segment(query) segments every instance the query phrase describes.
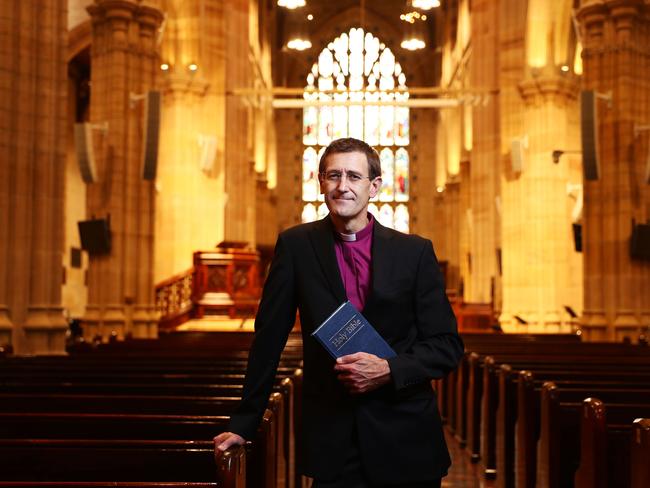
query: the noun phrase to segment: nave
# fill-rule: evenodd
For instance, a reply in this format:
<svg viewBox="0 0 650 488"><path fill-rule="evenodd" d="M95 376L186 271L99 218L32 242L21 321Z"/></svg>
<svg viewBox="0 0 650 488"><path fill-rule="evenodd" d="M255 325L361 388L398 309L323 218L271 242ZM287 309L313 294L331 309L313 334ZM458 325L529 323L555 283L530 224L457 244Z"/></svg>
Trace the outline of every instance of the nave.
<svg viewBox="0 0 650 488"><path fill-rule="evenodd" d="M92 346L81 343L70 348L70 356L0 357L0 486L85 486L271 488L308 487L307 479L299 477L301 408L301 339L293 333L285 349L268 407L256 439L244 448L233 448L215 460L212 437L222 430L240 397L247 352L252 336L250 332L177 332L162 335L160 339L135 339ZM650 357L647 346L615 343L584 343L576 335L536 335L465 332L466 353L458 370L435 384L453 464L442 486L451 487L647 487L650 481Z"/></svg>

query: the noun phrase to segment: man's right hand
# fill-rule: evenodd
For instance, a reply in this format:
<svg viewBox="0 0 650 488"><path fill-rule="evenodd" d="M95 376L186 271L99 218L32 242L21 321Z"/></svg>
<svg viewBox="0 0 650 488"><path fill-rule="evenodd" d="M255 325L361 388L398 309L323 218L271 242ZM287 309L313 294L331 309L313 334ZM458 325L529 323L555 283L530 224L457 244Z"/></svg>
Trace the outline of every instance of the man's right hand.
<svg viewBox="0 0 650 488"><path fill-rule="evenodd" d="M232 432L223 432L213 438L215 445L215 450L224 451L230 447L236 445L241 445L245 444L246 440L242 437Z"/></svg>

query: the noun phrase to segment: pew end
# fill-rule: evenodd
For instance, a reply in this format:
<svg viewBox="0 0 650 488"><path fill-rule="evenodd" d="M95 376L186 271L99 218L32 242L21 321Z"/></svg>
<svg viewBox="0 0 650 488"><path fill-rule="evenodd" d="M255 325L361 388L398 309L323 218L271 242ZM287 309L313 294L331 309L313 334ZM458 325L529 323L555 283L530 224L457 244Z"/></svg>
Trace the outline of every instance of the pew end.
<svg viewBox="0 0 650 488"><path fill-rule="evenodd" d="M632 465L631 476L631 488L642 488L650 486L650 418L637 418L633 424L633 433L631 445L631 461Z"/></svg>
<svg viewBox="0 0 650 488"><path fill-rule="evenodd" d="M215 458L217 471L217 478L220 488L246 488L246 450L245 446L237 446L230 448L223 452L218 450L215 454Z"/></svg>

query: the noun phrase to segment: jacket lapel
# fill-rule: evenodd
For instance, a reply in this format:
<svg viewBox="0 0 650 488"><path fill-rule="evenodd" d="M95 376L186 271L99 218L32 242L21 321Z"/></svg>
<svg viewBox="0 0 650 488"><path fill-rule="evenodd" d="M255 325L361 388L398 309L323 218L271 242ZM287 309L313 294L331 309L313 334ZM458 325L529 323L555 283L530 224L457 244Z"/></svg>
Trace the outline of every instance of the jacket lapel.
<svg viewBox="0 0 650 488"><path fill-rule="evenodd" d="M336 258L335 249L333 228L329 215L323 219L317 222L310 234L310 238L320 265L334 294L339 302L342 303L347 299L346 294Z"/></svg>
<svg viewBox="0 0 650 488"><path fill-rule="evenodd" d="M392 268L391 264L400 258L392 254L390 242L393 236L390 230L382 225L375 219L373 230L372 255L371 268L371 289L363 311L367 310L369 306L372 302L377 288L391 281Z"/></svg>

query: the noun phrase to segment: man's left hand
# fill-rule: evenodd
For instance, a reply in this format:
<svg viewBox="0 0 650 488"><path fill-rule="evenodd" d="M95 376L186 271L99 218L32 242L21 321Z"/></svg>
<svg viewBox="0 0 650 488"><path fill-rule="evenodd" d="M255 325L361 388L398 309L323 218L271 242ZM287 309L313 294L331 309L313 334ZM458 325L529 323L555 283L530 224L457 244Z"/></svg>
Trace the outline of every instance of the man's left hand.
<svg viewBox="0 0 650 488"><path fill-rule="evenodd" d="M390 381L390 368L387 360L378 357L368 353L360 352L354 354L343 356L336 360L335 370L338 374L338 378L344 385L351 394L362 394L376 389Z"/></svg>

